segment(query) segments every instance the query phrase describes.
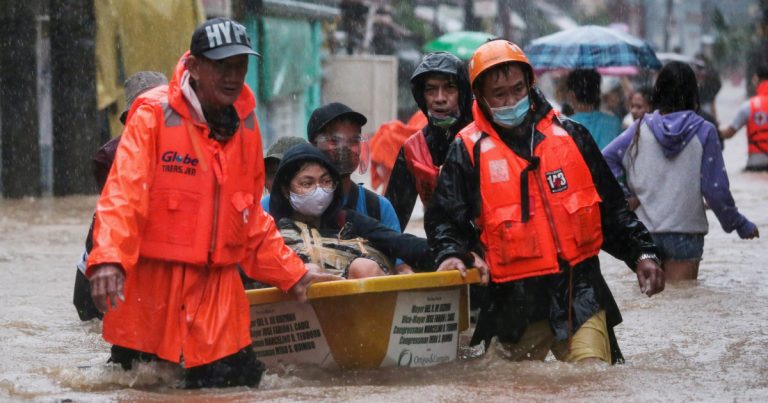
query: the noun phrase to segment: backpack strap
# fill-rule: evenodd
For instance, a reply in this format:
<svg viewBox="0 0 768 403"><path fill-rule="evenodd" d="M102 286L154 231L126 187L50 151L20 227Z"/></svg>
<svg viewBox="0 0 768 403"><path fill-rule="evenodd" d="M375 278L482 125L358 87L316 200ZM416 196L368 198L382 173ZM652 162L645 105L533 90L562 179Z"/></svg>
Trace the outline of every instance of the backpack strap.
<svg viewBox="0 0 768 403"><path fill-rule="evenodd" d="M369 217L373 218L380 221L381 215L379 195L372 191L364 188L365 194L365 200L367 212Z"/></svg>

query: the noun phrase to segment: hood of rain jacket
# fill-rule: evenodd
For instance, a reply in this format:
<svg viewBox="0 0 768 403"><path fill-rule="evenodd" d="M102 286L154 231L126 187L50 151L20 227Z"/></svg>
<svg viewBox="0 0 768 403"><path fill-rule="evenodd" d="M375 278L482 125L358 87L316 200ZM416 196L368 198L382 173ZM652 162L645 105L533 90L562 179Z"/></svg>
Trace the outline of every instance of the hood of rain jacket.
<svg viewBox="0 0 768 403"><path fill-rule="evenodd" d="M339 172L322 152L314 146L308 143L293 146L285 152L277 170L270 194L269 212L277 223L284 217L290 218L294 210L283 191L284 187L290 188L290 181L306 162L317 162L327 169L334 180L340 184L341 179ZM335 189L333 201L322 215L322 223L331 223L335 226L337 212L342 207L343 191L341 184Z"/></svg>
<svg viewBox="0 0 768 403"><path fill-rule="evenodd" d="M471 112L472 98L472 94L467 71L462 61L452 54L445 52L436 52L425 55L421 62L417 67L411 77L410 82L412 94L418 106L425 115L429 115L424 94L424 81L427 74L434 73L439 73L451 75L456 77L459 91L458 107L461 115L459 120L464 122L461 127L472 120Z"/></svg>
<svg viewBox="0 0 768 403"><path fill-rule="evenodd" d="M655 137L661 146L664 154L667 158L671 158L680 153L690 141L691 139L702 131L709 130L709 126L704 124L706 120L691 110L675 112L663 115L661 115L658 110L650 114L645 115L645 123L649 126Z"/></svg>

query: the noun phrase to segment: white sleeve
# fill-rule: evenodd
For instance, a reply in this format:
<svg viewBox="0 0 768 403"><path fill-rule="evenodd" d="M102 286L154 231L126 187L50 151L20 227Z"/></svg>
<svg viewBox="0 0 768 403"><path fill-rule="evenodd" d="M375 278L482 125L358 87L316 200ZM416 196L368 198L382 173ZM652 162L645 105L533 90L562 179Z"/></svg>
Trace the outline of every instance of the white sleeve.
<svg viewBox="0 0 768 403"><path fill-rule="evenodd" d="M737 114L732 121L729 126L737 131L746 125L748 120L751 113L751 109L750 100L746 100L739 108Z"/></svg>

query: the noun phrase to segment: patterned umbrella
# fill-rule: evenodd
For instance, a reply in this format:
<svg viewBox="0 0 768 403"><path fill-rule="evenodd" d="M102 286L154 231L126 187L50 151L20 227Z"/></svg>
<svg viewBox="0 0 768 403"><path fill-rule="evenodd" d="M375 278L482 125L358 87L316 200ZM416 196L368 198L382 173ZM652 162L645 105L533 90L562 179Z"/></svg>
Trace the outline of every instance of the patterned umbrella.
<svg viewBox="0 0 768 403"><path fill-rule="evenodd" d="M456 56L465 61L470 59L474 51L481 45L495 36L482 32L468 31L459 31L442 35L434 40L424 45L423 50L427 52L445 51L451 53Z"/></svg>
<svg viewBox="0 0 768 403"><path fill-rule="evenodd" d="M631 35L609 28L589 25L563 31L534 40L525 49L525 53L534 67L538 71L558 69L595 68L614 67L627 67L632 66L651 69L659 69L663 66L648 43Z"/></svg>

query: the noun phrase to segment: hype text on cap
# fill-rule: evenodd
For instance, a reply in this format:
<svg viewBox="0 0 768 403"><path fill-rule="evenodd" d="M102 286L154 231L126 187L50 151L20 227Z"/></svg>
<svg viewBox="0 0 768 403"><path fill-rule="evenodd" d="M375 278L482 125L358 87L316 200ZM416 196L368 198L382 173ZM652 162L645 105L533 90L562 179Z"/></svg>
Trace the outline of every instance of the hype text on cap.
<svg viewBox="0 0 768 403"><path fill-rule="evenodd" d="M244 26L228 18L216 18L207 21L197 27L193 34L190 46L190 52L194 55L201 55L209 59L218 60L238 55L245 54L260 55L252 49L251 42Z"/></svg>

